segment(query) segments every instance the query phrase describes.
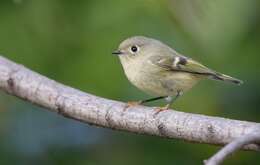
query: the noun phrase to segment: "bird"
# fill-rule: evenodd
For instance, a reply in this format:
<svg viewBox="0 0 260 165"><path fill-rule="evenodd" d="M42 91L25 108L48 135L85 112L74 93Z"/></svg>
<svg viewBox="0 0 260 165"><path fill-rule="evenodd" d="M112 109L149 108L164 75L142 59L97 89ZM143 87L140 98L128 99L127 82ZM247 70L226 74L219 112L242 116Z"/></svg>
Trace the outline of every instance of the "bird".
<svg viewBox="0 0 260 165"><path fill-rule="evenodd" d="M243 83L243 81L221 73L211 69L187 56L182 55L167 45L158 40L143 36L134 36L126 39L121 42L116 50L112 54L118 55L125 74L129 81L135 86L142 91L154 97L145 100L130 102L128 102L127 107L145 103L161 99L165 99L167 103L165 106L159 108L157 112L169 109L170 107L176 100L200 81L204 79L218 80L221 81L228 82L239 85Z"/></svg>

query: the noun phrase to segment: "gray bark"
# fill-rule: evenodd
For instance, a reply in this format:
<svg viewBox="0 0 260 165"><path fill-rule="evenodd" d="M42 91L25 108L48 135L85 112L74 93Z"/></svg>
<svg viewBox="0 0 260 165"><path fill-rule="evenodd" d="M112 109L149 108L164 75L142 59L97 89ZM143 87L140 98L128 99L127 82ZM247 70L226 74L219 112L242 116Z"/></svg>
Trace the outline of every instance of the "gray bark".
<svg viewBox="0 0 260 165"><path fill-rule="evenodd" d="M107 99L92 95L61 84L28 69L21 65L16 64L0 56L0 88L4 91L8 93L60 114L66 117L71 118L93 125L136 133L152 135L170 138L182 139L187 141L220 145L224 145L229 143L233 140L244 135L255 131L254 128L259 127L260 123L234 120L217 117L211 117L203 115L193 114L170 110L163 111L157 114L155 113L156 109L155 107L136 106L125 109L126 104L121 102ZM250 150L259 150L259 145L255 144L250 144L243 147Z"/></svg>
<svg viewBox="0 0 260 165"><path fill-rule="evenodd" d="M204 162L205 165L218 165L222 163L227 157L243 147L245 145L253 143L258 143L259 145L260 139L260 128L255 128L255 131L249 134L244 135L236 139L235 139L224 147L218 152L209 159L205 161Z"/></svg>

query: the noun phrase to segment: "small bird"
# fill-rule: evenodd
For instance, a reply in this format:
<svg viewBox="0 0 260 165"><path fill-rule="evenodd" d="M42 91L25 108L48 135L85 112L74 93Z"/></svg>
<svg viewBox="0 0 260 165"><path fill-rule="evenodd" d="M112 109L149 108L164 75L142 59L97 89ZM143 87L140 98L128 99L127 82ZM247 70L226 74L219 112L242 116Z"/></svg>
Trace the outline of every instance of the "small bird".
<svg viewBox="0 0 260 165"><path fill-rule="evenodd" d="M243 83L241 80L232 77L215 71L188 57L182 55L177 52L165 44L155 39L150 38L142 36L134 36L127 39L121 42L117 50L112 53L119 56L122 65L125 73L129 81L133 84L138 88L148 94L149 94L155 97L153 98L136 102L129 102L127 106L131 106L148 102L160 99L165 99L168 103L167 105L158 109L158 112L168 109L175 100L179 97L185 92L192 88L196 83L203 79L210 79L217 80L234 83L239 85Z"/></svg>

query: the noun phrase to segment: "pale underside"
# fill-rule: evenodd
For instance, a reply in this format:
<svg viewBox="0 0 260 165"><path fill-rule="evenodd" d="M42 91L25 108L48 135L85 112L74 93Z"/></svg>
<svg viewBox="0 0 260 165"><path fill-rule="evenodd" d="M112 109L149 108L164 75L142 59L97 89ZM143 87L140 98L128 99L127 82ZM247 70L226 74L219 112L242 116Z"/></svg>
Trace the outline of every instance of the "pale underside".
<svg viewBox="0 0 260 165"><path fill-rule="evenodd" d="M128 60L126 64L125 59L126 58L122 58L121 61L123 63L124 71L127 77L131 83L144 92L153 96L176 96L178 92L182 92L181 93L185 92L195 85L202 77L202 76L190 73L184 72L165 70L164 70L158 66L154 65L151 61L147 60L142 60L145 62L141 63L136 63L135 60Z"/></svg>

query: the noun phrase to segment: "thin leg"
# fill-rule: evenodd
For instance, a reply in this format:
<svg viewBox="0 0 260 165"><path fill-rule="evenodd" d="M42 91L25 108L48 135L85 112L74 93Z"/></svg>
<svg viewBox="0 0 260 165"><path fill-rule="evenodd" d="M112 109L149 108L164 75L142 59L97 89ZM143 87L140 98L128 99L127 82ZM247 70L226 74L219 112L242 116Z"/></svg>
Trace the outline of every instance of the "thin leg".
<svg viewBox="0 0 260 165"><path fill-rule="evenodd" d="M158 97L152 98L149 99L140 101L141 103L141 104L153 101L163 99L167 97L168 96L162 96Z"/></svg>
<svg viewBox="0 0 260 165"><path fill-rule="evenodd" d="M157 114L162 111L167 110L170 108L170 107L177 99L178 98L182 95L182 91L177 91L177 95L172 99L170 100L168 104L165 105L167 106L161 107L157 109L155 114Z"/></svg>
<svg viewBox="0 0 260 165"><path fill-rule="evenodd" d="M126 109L130 107L138 105L149 102L161 99L168 97L166 96L159 96L161 97L157 97L144 100L138 101L136 101L128 102L126 107L124 108Z"/></svg>
<svg viewBox="0 0 260 165"><path fill-rule="evenodd" d="M177 95L166 105L168 105L168 109L181 95L182 95L182 91L177 91Z"/></svg>

